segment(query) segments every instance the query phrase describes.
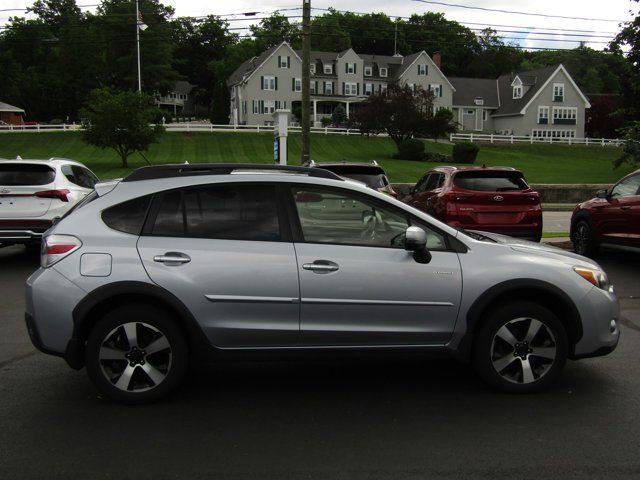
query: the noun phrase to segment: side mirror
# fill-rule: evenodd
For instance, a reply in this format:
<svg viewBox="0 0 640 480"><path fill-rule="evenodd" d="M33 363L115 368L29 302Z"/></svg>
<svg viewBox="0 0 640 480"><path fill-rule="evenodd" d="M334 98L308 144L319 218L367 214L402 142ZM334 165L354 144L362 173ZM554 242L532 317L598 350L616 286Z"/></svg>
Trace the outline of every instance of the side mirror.
<svg viewBox="0 0 640 480"><path fill-rule="evenodd" d="M609 194L608 190L606 189L601 189L596 192L596 197L599 198L604 199L608 198Z"/></svg>
<svg viewBox="0 0 640 480"><path fill-rule="evenodd" d="M414 252L413 253L414 260L419 263L429 263L432 257L426 246L427 242L427 236L425 231L418 227L411 226L406 229L405 236L405 242L404 246L405 250Z"/></svg>

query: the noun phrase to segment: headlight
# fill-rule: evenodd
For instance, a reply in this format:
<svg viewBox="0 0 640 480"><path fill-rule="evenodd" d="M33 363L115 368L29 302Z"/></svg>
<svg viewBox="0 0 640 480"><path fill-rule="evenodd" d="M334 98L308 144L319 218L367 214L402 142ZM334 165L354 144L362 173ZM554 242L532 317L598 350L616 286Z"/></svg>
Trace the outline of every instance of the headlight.
<svg viewBox="0 0 640 480"><path fill-rule="evenodd" d="M603 271L595 269L591 269L583 267L574 267L573 269L576 273L589 282L593 285L601 289L611 291L610 285L608 279L606 275Z"/></svg>

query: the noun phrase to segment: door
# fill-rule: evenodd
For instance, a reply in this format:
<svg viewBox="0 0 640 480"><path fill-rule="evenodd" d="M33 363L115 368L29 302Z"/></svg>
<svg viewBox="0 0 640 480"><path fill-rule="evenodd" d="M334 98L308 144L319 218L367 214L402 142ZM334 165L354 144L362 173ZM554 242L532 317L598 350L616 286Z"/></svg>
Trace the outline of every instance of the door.
<svg viewBox="0 0 640 480"><path fill-rule="evenodd" d="M224 348L290 346L296 343L299 332L299 296L298 275L293 244L288 241L284 223L277 204L275 186L239 183L238 184L208 185L168 191L156 198L151 210L150 217L138 242L139 253L146 270L152 280L179 298L192 313L213 345Z"/></svg>
<svg viewBox="0 0 640 480"><path fill-rule="evenodd" d="M610 196L594 215L594 220L605 241L624 245L635 246L640 242L640 175L634 175L621 180L612 190Z"/></svg>
<svg viewBox="0 0 640 480"><path fill-rule="evenodd" d="M405 212L377 199L347 190L304 187L295 187L292 196L299 237L295 244L299 270L301 303L301 342L305 345L353 346L414 345L442 345L450 339L457 316L461 293L461 271L457 253L447 250L446 237L425 225L417 225L426 229L433 258L429 264L417 263L403 247L403 235L409 223L414 223Z"/></svg>

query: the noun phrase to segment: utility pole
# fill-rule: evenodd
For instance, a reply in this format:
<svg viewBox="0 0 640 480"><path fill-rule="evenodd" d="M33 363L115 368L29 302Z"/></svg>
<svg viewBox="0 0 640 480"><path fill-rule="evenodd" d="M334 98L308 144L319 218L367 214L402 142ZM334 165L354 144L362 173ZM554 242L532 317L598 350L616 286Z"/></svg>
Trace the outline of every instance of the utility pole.
<svg viewBox="0 0 640 480"><path fill-rule="evenodd" d="M310 27L311 5L311 0L303 0L303 29L302 33L303 39L302 64L302 105L301 113L302 117L301 122L302 140L301 159L303 164L310 161L310 83Z"/></svg>
<svg viewBox="0 0 640 480"><path fill-rule="evenodd" d="M138 91L141 92L141 71L140 48L140 20L138 0L135 0L136 6L136 19L135 23L136 27L136 36L137 58L137 62L138 84Z"/></svg>

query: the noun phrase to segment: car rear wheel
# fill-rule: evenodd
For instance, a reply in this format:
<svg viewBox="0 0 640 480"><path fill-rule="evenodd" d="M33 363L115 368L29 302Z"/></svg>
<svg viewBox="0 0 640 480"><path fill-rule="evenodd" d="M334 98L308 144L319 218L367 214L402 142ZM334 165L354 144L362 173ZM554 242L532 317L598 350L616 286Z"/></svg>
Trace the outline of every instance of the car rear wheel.
<svg viewBox="0 0 640 480"><path fill-rule="evenodd" d="M597 243L595 239L595 234L589 223L585 220L580 220L574 225L572 240L575 252L584 256L594 256L597 252Z"/></svg>
<svg viewBox="0 0 640 480"><path fill-rule="evenodd" d="M548 309L529 301L516 301L493 310L486 316L483 324L478 333L474 350L474 365L480 377L490 385L499 390L512 393L530 393L545 390L556 380L565 364L567 356L567 338L565 330L558 318Z"/></svg>
<svg viewBox="0 0 640 480"><path fill-rule="evenodd" d="M131 305L119 307L106 314L97 324L91 332L87 341L85 362L89 376L100 392L112 399L122 403L135 404L154 402L164 397L177 387L184 377L188 362L188 348L181 329L170 316L154 307L143 305Z"/></svg>

